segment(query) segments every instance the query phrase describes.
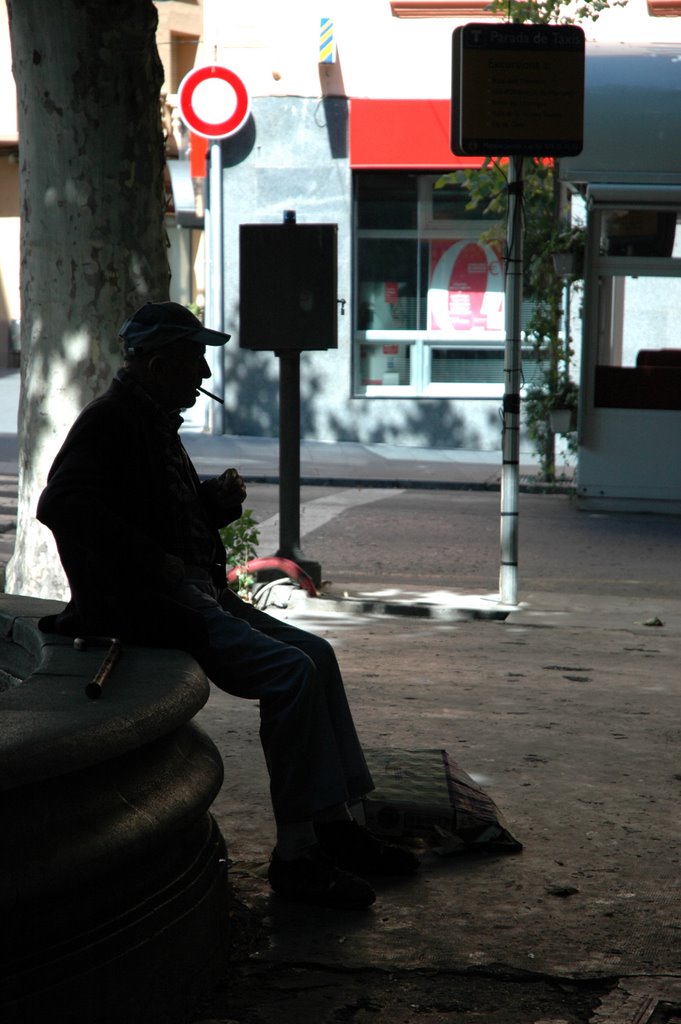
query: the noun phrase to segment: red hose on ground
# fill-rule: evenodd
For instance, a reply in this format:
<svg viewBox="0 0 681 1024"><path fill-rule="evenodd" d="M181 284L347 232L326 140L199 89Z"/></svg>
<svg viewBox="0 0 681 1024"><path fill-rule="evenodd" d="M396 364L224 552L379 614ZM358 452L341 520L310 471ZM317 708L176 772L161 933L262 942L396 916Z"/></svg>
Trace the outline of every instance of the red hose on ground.
<svg viewBox="0 0 681 1024"><path fill-rule="evenodd" d="M231 583L236 579L239 572L245 570L249 572L255 572L266 569L279 569L288 577L294 580L304 590L316 598L319 594L311 577L296 563L289 559L273 556L271 557L257 558L249 561L243 566L234 567L227 573L227 580Z"/></svg>

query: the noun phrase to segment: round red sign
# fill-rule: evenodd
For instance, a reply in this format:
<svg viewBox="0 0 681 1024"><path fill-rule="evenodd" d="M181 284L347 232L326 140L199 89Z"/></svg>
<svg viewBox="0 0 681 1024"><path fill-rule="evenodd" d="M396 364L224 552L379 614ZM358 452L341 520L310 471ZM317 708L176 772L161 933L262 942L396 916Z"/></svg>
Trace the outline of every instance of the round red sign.
<svg viewBox="0 0 681 1024"><path fill-rule="evenodd" d="M213 65L192 69L181 82L178 92L179 109L183 121L195 134L211 139L225 138L237 132L245 124L250 112L250 101L245 85L235 73L221 66Z"/></svg>

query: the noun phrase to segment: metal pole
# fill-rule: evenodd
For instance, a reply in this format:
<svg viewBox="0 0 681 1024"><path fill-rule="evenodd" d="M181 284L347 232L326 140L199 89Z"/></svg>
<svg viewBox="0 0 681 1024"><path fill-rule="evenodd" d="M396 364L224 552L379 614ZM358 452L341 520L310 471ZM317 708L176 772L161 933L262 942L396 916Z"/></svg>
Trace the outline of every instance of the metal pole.
<svg viewBox="0 0 681 1024"><path fill-rule="evenodd" d="M220 331L224 331L223 241L224 231L223 223L222 164L222 153L220 140L213 140L210 145L209 173L208 178L208 199L205 214L206 274L206 296L205 319L207 327ZM222 347L217 347L213 353L211 389L220 399L224 399L224 352ZM210 433L215 434L224 434L224 406L219 402L211 402L209 414L210 418Z"/></svg>
<svg viewBox="0 0 681 1024"><path fill-rule="evenodd" d="M300 391L300 349L276 351L280 368L279 405L279 547L277 557L289 559L294 562L308 574L318 588L321 584L321 566L318 562L306 559L300 548L300 425L301 412ZM295 230L296 212L287 209L284 213L284 224Z"/></svg>
<svg viewBox="0 0 681 1024"><path fill-rule="evenodd" d="M299 493L300 473L300 353L296 351L283 352L279 352L280 375L279 448L280 503L279 546L278 556L298 561L300 557L300 497Z"/></svg>
<svg viewBox="0 0 681 1024"><path fill-rule="evenodd" d="M521 317L523 262L523 220L522 215L523 157L512 156L509 165L506 252L505 318L506 334L504 366L504 378L500 531L501 550L499 584L501 603L513 605L518 604L518 529L519 455L521 362Z"/></svg>
<svg viewBox="0 0 681 1024"><path fill-rule="evenodd" d="M277 557L289 559L294 562L308 574L317 587L321 586L321 564L305 557L300 546L300 351L277 351L280 365L279 420L279 547Z"/></svg>

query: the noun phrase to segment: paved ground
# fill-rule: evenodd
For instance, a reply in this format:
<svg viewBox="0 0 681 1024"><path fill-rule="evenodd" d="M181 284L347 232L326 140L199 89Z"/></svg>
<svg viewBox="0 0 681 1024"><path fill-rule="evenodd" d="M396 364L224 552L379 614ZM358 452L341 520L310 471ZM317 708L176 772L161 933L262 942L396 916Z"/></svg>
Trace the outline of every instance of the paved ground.
<svg viewBox="0 0 681 1024"><path fill-rule="evenodd" d="M456 489L421 493L387 470L398 460L365 450L355 454L367 463L362 478L339 477L302 490L305 507L328 497L339 506L333 516L305 533L305 551L320 561L333 586L322 599L299 599L275 612L325 634L338 650L360 735L370 752L446 750L494 800L525 849L515 856L448 856L416 840L423 861L418 879L399 885L380 884L376 907L358 916L291 907L270 894L263 876L273 837L254 706L216 691L198 718L223 753L227 780L213 809L229 845L234 900L234 955L223 986L193 1014L195 1023L286 1024L290 1021L415 1024L670 1024L681 1016L681 916L679 912L681 741L678 713L681 679L680 520L643 516L593 516L577 512L567 494L524 495L521 500L521 605L504 619L363 613L334 597L389 591L441 607L472 597L491 599L498 553L498 494L480 489L495 472L490 463L432 457L408 458L413 474ZM276 489L262 482L252 485L248 500L262 522L271 523L277 507ZM276 475L271 442L249 441L252 480ZM208 453L192 440L195 458L242 465L226 439L209 439ZM338 494L390 483L396 491L365 502L338 501ZM11 517L11 458L5 461L8 470L0 496L3 514ZM0 535L0 562L11 543L11 529Z"/></svg>
<svg viewBox="0 0 681 1024"><path fill-rule="evenodd" d="M679 525L632 517L629 561L621 549L622 520L616 524L611 573L601 580L585 561L579 590L536 589L506 621L345 615L309 601L286 614L326 635L336 644L361 735L370 750L445 749L491 794L525 849L520 855L492 858L444 857L424 848L421 877L405 886L381 886L377 907L362 919L289 908L270 896L262 877L272 838L254 709L216 691L200 717L224 754L228 778L214 809L230 844L233 881L239 894L264 925L258 953L240 968L239 981L197 1018L254 1022L292 1019L409 1021L418 1022L543 1022L671 1020L671 1016L640 1017L642 1003L680 1005L679 800L681 789L681 756L677 709L681 677L681 602L667 579L655 592L652 563L681 562ZM550 528L580 532L568 498L548 498ZM331 525L318 538L332 572L344 564L334 562ZM574 562L589 551L583 546L560 568L575 576ZM284 1009L271 1008L285 993ZM538 521L528 548L542 530Z"/></svg>

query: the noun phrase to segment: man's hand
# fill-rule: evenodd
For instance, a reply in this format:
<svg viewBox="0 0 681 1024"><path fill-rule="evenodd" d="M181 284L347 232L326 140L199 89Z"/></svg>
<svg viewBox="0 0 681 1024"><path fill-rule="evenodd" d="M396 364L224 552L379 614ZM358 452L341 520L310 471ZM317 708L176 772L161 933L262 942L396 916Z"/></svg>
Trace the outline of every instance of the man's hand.
<svg viewBox="0 0 681 1024"><path fill-rule="evenodd" d="M241 505L245 500L247 493L244 481L236 469L230 468L217 478L218 487L216 496L220 506L226 509L235 505Z"/></svg>

